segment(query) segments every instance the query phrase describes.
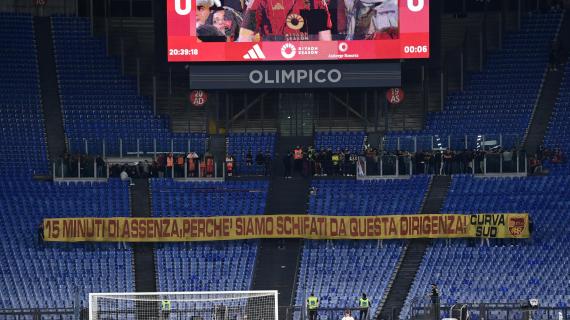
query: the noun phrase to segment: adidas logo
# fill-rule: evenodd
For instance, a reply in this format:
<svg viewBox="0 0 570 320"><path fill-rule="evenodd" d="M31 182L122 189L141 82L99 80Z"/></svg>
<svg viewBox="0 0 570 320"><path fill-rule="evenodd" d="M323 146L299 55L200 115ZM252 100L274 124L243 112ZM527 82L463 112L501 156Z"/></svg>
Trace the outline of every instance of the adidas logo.
<svg viewBox="0 0 570 320"><path fill-rule="evenodd" d="M247 60L254 59L266 59L266 57L262 51L259 45L260 44L255 44L252 49L249 50L248 53L243 56L243 58Z"/></svg>

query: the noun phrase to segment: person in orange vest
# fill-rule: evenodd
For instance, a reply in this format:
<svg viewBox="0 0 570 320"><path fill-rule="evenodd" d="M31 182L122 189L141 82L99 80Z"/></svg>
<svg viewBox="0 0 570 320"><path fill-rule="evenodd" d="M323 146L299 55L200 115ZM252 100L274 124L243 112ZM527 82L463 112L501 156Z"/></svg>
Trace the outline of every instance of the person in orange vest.
<svg viewBox="0 0 570 320"><path fill-rule="evenodd" d="M191 177L195 177L196 175L196 158L198 157L196 153L195 152L191 152L187 155L188 161L188 176Z"/></svg>
<svg viewBox="0 0 570 320"><path fill-rule="evenodd" d="M208 152L205 157L206 165L206 176L211 177L214 175L214 159L212 154Z"/></svg>
<svg viewBox="0 0 570 320"><path fill-rule="evenodd" d="M184 175L184 167L185 161L184 156L185 155L181 154L176 158L176 176L180 177Z"/></svg>
<svg viewBox="0 0 570 320"><path fill-rule="evenodd" d="M301 147L299 146L297 146L294 150L293 154L294 162L294 168L295 172L301 173L302 172L303 156L303 151Z"/></svg>
<svg viewBox="0 0 570 320"><path fill-rule="evenodd" d="M228 176L232 176L233 173L234 161L233 157L231 155L227 155L229 156L226 156L226 171Z"/></svg>
<svg viewBox="0 0 570 320"><path fill-rule="evenodd" d="M174 161L173 154L171 153L169 153L167 157L166 165L167 171L167 177L172 177L173 171L172 173Z"/></svg>

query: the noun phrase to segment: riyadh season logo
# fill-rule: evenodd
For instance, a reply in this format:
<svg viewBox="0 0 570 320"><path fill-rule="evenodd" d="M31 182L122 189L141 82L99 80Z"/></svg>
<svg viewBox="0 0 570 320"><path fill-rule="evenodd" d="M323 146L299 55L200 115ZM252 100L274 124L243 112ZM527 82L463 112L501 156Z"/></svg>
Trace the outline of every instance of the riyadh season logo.
<svg viewBox="0 0 570 320"><path fill-rule="evenodd" d="M292 59L296 54L296 49L294 45L290 43L287 43L283 45L281 49L281 55L286 59Z"/></svg>

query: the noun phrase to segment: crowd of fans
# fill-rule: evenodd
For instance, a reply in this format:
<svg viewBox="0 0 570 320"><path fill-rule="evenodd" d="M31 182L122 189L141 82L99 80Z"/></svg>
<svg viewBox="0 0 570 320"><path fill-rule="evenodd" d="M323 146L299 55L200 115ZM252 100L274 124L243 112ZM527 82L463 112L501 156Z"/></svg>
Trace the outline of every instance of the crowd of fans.
<svg viewBox="0 0 570 320"><path fill-rule="evenodd" d="M499 146L488 149L461 150L441 149L412 152L401 150L392 152L378 149L365 144L362 152L354 153L347 148L334 151L330 148L318 150L311 146L296 146L281 157L284 170L283 174L284 178L319 176L391 175L426 174L444 175L495 172L525 172L525 150L515 149L504 149ZM143 158L139 161L127 163L108 162L100 156L93 157L80 154L64 154L57 163L55 176L72 177L106 177L108 172L109 177L119 177L123 179L175 177L176 178L209 177L222 176L221 165L217 168L214 156L208 152L201 156L194 152L160 154L153 160ZM226 176L251 175L272 176L272 155L268 152L258 152L255 157L249 150L243 157L243 161L239 163L233 155L227 155L223 164ZM528 159L529 174L543 174L543 163L561 164L567 160L561 148L547 149L541 146Z"/></svg>
<svg viewBox="0 0 570 320"><path fill-rule="evenodd" d="M561 164L566 162L566 157L560 148L548 149L541 145L537 149L535 153L529 160L529 164L530 168L529 173L532 174L543 174L543 164L546 163L557 164Z"/></svg>
<svg viewBox="0 0 570 320"><path fill-rule="evenodd" d="M56 164L56 176L71 177L107 177L107 172L110 177L119 177L123 179L142 178L183 177L213 177L216 173L215 163L213 155L207 151L201 158L196 152L190 152L188 153L176 153L158 154L154 160L149 160L142 157L140 161L124 162L109 162L100 156L92 157L88 155L79 154L71 155L66 153L60 157Z"/></svg>

